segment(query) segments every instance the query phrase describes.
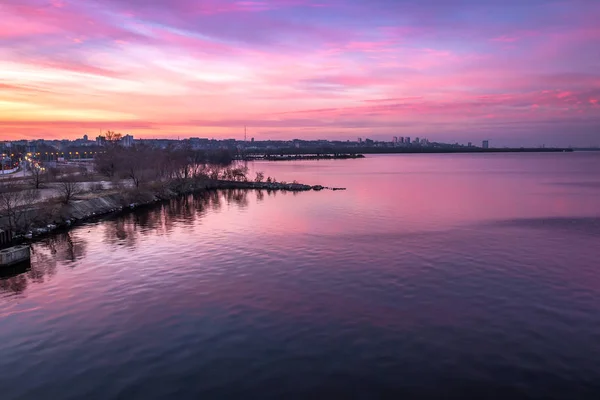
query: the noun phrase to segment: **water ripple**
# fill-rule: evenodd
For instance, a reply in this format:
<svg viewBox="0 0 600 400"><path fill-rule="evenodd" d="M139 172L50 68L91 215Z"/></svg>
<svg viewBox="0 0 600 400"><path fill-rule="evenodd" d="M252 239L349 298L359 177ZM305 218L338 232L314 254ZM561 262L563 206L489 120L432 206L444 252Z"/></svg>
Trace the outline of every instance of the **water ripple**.
<svg viewBox="0 0 600 400"><path fill-rule="evenodd" d="M348 163L325 164L327 179L350 189L343 193L302 193L297 195L238 193L191 196L135 213L82 226L34 245L30 269L0 278L0 381L2 400L45 398L69 399L238 398L381 398L597 398L600 391L600 312L597 300L600 295L600 275L597 269L600 208L586 196L578 197L577 185L564 185L556 195L547 197L549 182L589 173L588 158L583 168L574 157L549 156L544 167L534 155L535 164L524 166L522 157L443 157L430 164L425 157L364 159L357 171ZM264 171L285 180L319 181L312 164L285 164L279 172ZM426 163L428 174L401 172L418 170Z"/></svg>

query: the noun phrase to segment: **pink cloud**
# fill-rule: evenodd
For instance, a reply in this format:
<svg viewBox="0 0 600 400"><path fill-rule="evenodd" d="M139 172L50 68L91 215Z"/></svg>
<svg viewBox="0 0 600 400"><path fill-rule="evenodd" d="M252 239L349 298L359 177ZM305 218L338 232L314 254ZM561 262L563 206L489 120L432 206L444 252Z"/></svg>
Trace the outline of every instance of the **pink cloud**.
<svg viewBox="0 0 600 400"><path fill-rule="evenodd" d="M368 103L389 103L404 102L408 101L410 102L423 100L423 96L415 96L413 97L401 97L395 98L379 99L363 100L363 102Z"/></svg>
<svg viewBox="0 0 600 400"><path fill-rule="evenodd" d="M65 7L65 2L61 0L51 0L52 7L53 6L57 8L61 8Z"/></svg>
<svg viewBox="0 0 600 400"><path fill-rule="evenodd" d="M34 93L47 92L49 91L42 88L33 86L28 86L12 84L8 84L0 83L0 92L4 91L5 92L20 92L29 93L27 94Z"/></svg>
<svg viewBox="0 0 600 400"><path fill-rule="evenodd" d="M509 43L513 43L519 40L518 38L509 36L500 36L490 39L494 42Z"/></svg>
<svg viewBox="0 0 600 400"><path fill-rule="evenodd" d="M545 122L581 124L599 121L600 74L593 68L599 61L595 48L600 32L594 24L598 6L564 11L558 3L539 8L545 19L530 14L526 24L493 18L493 13L459 23L453 17L461 9L440 1L437 8L424 8L417 2L400 10L397 2L374 0L379 7L360 2L293 0L234 1L226 0L151 2L144 0L91 0L84 2L60 0L7 0L0 5L3 20L0 29L0 63L9 63L11 71L0 71L0 90L11 105L0 105L0 121L14 131L41 130L44 123L53 135L79 131L95 125L85 119L92 118L146 135L156 132L214 132L215 136L231 134L241 122L253 123L274 135L278 132L334 132L336 125L353 137L355 132L402 128L418 130L465 129L491 129L499 123L539 125ZM476 13L489 6L483 2L469 11ZM390 23L392 14L398 16L396 26Z"/></svg>

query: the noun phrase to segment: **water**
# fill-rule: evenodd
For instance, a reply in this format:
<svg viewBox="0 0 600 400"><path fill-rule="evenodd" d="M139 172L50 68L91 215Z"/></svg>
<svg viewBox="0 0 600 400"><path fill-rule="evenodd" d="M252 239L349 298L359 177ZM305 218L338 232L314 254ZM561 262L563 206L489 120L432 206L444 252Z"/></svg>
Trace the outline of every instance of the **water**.
<svg viewBox="0 0 600 400"><path fill-rule="evenodd" d="M33 246L32 270L0 280L0 399L312 398L441 398L598 398L600 391L600 154L575 153L571 154L420 155L372 156L362 160L306 161L255 164L250 167L281 180L348 187L341 192L275 193L234 191L179 199L163 206L83 226Z"/></svg>

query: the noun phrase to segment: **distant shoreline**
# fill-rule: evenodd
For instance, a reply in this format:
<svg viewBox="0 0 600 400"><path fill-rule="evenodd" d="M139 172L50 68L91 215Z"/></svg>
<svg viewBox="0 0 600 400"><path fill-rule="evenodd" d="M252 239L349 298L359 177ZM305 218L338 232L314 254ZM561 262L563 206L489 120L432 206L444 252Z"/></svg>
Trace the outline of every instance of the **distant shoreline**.
<svg viewBox="0 0 600 400"><path fill-rule="evenodd" d="M419 153L432 154L459 153L546 153L569 152L573 152L573 149L567 148L490 148L486 149L480 148L471 148L467 147L463 148L432 148L422 147L424 148L396 149L380 149L383 151L379 151L379 149L375 148L371 152L367 151L361 151L361 153L376 154L401 154L405 153L410 154L421 154Z"/></svg>
<svg viewBox="0 0 600 400"><path fill-rule="evenodd" d="M356 147L358 148L328 149L306 148L284 149L280 149L263 152L248 152L239 158L248 161L275 161L298 160L317 160L340 159L351 159L364 158L364 154L459 154L504 153L551 153L574 152L573 148L490 148L486 149L475 147L439 148L433 147L415 147L409 148L403 147L397 148L375 147Z"/></svg>

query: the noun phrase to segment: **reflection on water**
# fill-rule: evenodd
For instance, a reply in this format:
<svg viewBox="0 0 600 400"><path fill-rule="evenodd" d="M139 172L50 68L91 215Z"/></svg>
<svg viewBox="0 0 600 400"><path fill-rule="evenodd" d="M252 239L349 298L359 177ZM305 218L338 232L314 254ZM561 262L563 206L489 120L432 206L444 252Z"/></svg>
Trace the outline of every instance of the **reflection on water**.
<svg viewBox="0 0 600 400"><path fill-rule="evenodd" d="M104 230L103 241L108 244L124 246L134 249L140 236L155 235L168 237L173 231L175 226L193 226L210 211L220 211L224 205L234 205L241 209L247 208L249 204L248 196L256 196L257 201L264 197L262 191L237 190L225 190L191 195L171 200L164 204L157 206L138 209L135 213L131 213L108 220L103 223Z"/></svg>
<svg viewBox="0 0 600 400"><path fill-rule="evenodd" d="M16 266L11 266L0 269L0 292L22 293L27 287L28 279L26 272L30 270L30 266L29 262Z"/></svg>
<svg viewBox="0 0 600 400"><path fill-rule="evenodd" d="M545 218L521 218L497 221L494 222L494 224L505 226L523 227L530 228L535 228L543 230L560 230L566 232L581 234L586 237L600 237L600 217L572 217L568 218L564 217L547 217Z"/></svg>
<svg viewBox="0 0 600 400"><path fill-rule="evenodd" d="M3 268L0 275L0 291L9 292L20 294L24 292L30 283L34 283L41 284L51 279L57 273L57 266L60 262L68 266L72 266L75 261L85 256L86 252L86 243L85 239L79 238L74 241L70 232L61 232L43 239L34 246L32 248L30 261L18 265L13 267Z"/></svg>
<svg viewBox="0 0 600 400"><path fill-rule="evenodd" d="M599 230L600 158L577 154L385 156L322 162L257 163L252 167L283 180L347 187L346 192L311 192L225 191L185 197L79 227L33 245L30 267L0 277L0 385L2 400L49 398L70 399L255 398L489 398L597 399L600 392L600 317Z"/></svg>
<svg viewBox="0 0 600 400"><path fill-rule="evenodd" d="M192 226L209 211L220 211L224 205L234 205L241 209L247 208L249 204L248 196L253 196L260 202L266 194L261 191L252 191L235 189L185 196L157 206L140 208L135 212L104 220L100 223L103 229L102 241L107 244L127 247L134 250L141 236L164 236L167 240L175 225ZM85 234L79 234L75 240L71 232L61 232L43 239L33 246L30 262L14 267L3 268L0 275L0 291L23 294L30 283L43 283L55 276L57 265L61 262L73 268L77 260L85 257L88 243ZM91 232L92 226L79 228L80 233ZM269 191L268 196L275 196L277 192Z"/></svg>

